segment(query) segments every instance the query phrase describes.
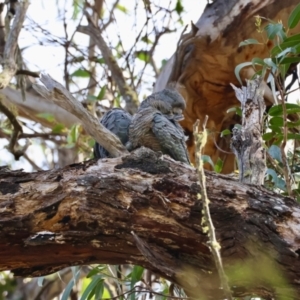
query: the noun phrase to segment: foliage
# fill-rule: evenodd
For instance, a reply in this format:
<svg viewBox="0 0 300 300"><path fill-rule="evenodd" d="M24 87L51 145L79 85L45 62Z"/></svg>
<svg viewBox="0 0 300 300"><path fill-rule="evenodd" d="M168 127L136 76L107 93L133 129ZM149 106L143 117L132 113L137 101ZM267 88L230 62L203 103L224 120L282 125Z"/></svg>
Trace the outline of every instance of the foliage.
<svg viewBox="0 0 300 300"><path fill-rule="evenodd" d="M239 65L235 68L235 73L240 83L242 83L239 73L242 68L252 66L256 71L256 75L266 78L271 88L275 101L280 100L268 109L265 118L265 133L263 137L267 147L269 167L267 171L267 180L266 184L268 187L289 195L294 196L300 201L300 184L298 172L298 166L300 158L298 149L300 137L299 131L300 119L300 105L297 103L287 103L288 97L290 93L284 84L285 79L300 61L300 34L290 34L291 29L297 25L300 19L300 3L292 12L289 17L286 26L279 21L277 23L271 20L264 28L261 28L261 21L262 17L256 16L256 22L257 30L261 33L262 41L258 41L254 39L249 39L240 43L239 47L246 47L249 45L254 45L263 47L272 42L273 47L269 51L270 56L263 59L258 57L254 57L251 62L246 62Z"/></svg>

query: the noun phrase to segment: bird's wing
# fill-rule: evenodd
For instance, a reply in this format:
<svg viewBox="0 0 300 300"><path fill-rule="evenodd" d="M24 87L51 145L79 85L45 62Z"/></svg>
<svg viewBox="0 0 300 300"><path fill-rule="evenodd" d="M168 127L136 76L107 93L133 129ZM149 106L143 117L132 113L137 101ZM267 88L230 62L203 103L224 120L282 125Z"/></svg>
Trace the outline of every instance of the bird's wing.
<svg viewBox="0 0 300 300"><path fill-rule="evenodd" d="M132 119L132 116L128 113L122 109L116 108L113 109L104 114L100 122L101 124L117 136L121 141L124 146L128 141L128 129ZM96 143L94 147L94 154L95 158L99 159L100 158L104 158L109 156L109 153L101 146L97 143Z"/></svg>
<svg viewBox="0 0 300 300"><path fill-rule="evenodd" d="M153 117L152 126L152 130L155 136L159 142L164 153L169 154L174 160L181 161L185 163L190 164L190 162L185 142L185 137L182 129L178 123L173 123L176 121L171 121L162 114L157 112Z"/></svg>

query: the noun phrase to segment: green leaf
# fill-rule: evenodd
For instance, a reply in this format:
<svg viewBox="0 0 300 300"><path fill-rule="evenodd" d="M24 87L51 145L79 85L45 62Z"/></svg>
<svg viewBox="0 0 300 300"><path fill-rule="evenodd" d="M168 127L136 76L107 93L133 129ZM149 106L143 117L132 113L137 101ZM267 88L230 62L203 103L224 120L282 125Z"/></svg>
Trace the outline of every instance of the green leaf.
<svg viewBox="0 0 300 300"><path fill-rule="evenodd" d="M292 29L292 28L296 27L296 26L298 23L300 19L300 2L294 9L290 15L288 21L288 27Z"/></svg>
<svg viewBox="0 0 300 300"><path fill-rule="evenodd" d="M264 66L265 64L264 60L260 58L255 57L255 58L252 59L252 65L254 69L256 69L255 66L255 65L259 65Z"/></svg>
<svg viewBox="0 0 300 300"><path fill-rule="evenodd" d="M126 14L128 13L128 9L126 7L119 4L117 4L116 8L122 12Z"/></svg>
<svg viewBox="0 0 300 300"><path fill-rule="evenodd" d="M246 40L245 40L241 42L240 43L238 47L249 45L254 44L262 44L260 43L255 39L248 39Z"/></svg>
<svg viewBox="0 0 300 300"><path fill-rule="evenodd" d="M221 173L223 166L223 162L219 157L214 167L214 171L217 173Z"/></svg>
<svg viewBox="0 0 300 300"><path fill-rule="evenodd" d="M81 300L86 300L89 295L89 300L90 298L90 294L92 294L91 297L94 296L94 292L93 294L92 292L98 284L99 284L103 285L103 281L102 276L98 275L94 276L90 283L86 288L83 293L80 299Z"/></svg>
<svg viewBox="0 0 300 300"><path fill-rule="evenodd" d="M60 124L56 124L52 129L52 133L54 133L58 134L62 133L62 132L65 128L64 124L58 123Z"/></svg>
<svg viewBox="0 0 300 300"><path fill-rule="evenodd" d="M275 69L276 70L277 69L277 65L275 64L271 58L265 58L264 61L264 63L270 67Z"/></svg>
<svg viewBox="0 0 300 300"><path fill-rule="evenodd" d="M290 133L287 134L287 139L290 140L300 140L300 134Z"/></svg>
<svg viewBox="0 0 300 300"><path fill-rule="evenodd" d="M284 191L285 191L285 186L286 186L284 181L280 178L279 178L274 170L269 168L268 170L267 168L266 175L270 175L271 176L273 183L274 181L275 187L276 187Z"/></svg>
<svg viewBox="0 0 300 300"><path fill-rule="evenodd" d="M227 113L234 112L239 116L241 117L242 115L242 111L240 107L233 107L231 108L226 111Z"/></svg>
<svg viewBox="0 0 300 300"><path fill-rule="evenodd" d="M106 268L105 264L104 266L102 265L98 265L89 272L86 277L89 278L99 273L100 272L104 271Z"/></svg>
<svg viewBox="0 0 300 300"><path fill-rule="evenodd" d="M280 23L270 24L270 23L264 28L267 33L267 35L268 39L272 40L277 36L281 38L283 41L286 37L286 35L284 31L283 25Z"/></svg>
<svg viewBox="0 0 300 300"><path fill-rule="evenodd" d="M145 34L141 39L141 41L145 42L147 44L153 44L153 41L150 40L147 34Z"/></svg>
<svg viewBox="0 0 300 300"><path fill-rule="evenodd" d="M232 132L228 129L226 129L222 131L220 135L222 136L220 137L223 137L227 135L230 135L231 133Z"/></svg>
<svg viewBox="0 0 300 300"><path fill-rule="evenodd" d="M141 60L145 62L149 62L150 61L150 57L148 53L146 52L148 51L143 51L144 50L140 51L136 51L136 57Z"/></svg>
<svg viewBox="0 0 300 300"><path fill-rule="evenodd" d="M271 125L270 124L268 128L271 130L273 131L271 132L275 135L273 136L280 134L278 135L282 135L282 127L279 127L275 125L276 126Z"/></svg>
<svg viewBox="0 0 300 300"><path fill-rule="evenodd" d="M282 78L285 78L286 77L286 73L288 72L290 65L291 64L280 64L279 67L280 74Z"/></svg>
<svg viewBox="0 0 300 300"><path fill-rule="evenodd" d="M234 128L236 128L240 130L242 129L242 125L240 124L236 124L235 123Z"/></svg>
<svg viewBox="0 0 300 300"><path fill-rule="evenodd" d="M175 10L178 14L179 16L184 10L184 8L182 4L181 0L177 0L175 8Z"/></svg>
<svg viewBox="0 0 300 300"><path fill-rule="evenodd" d="M90 73L86 70L82 69L79 69L77 70L70 75L73 77L90 77Z"/></svg>
<svg viewBox="0 0 300 300"><path fill-rule="evenodd" d="M70 280L61 297L61 300L68 300L70 294L73 287L75 283L74 279L73 279L71 280Z"/></svg>
<svg viewBox="0 0 300 300"><path fill-rule="evenodd" d="M279 162L282 162L281 153L281 151L279 147L275 145L273 145L268 149L268 153L272 156L271 157Z"/></svg>
<svg viewBox="0 0 300 300"><path fill-rule="evenodd" d="M280 62L280 64L287 64L296 63L300 62L300 57L287 57L283 58Z"/></svg>
<svg viewBox="0 0 300 300"><path fill-rule="evenodd" d="M72 126L70 131L67 137L67 140L68 144L73 144L77 142L79 135L79 126L81 126L77 124Z"/></svg>
<svg viewBox="0 0 300 300"><path fill-rule="evenodd" d="M270 124L277 127L282 127L284 123L283 118L278 116L274 116L276 117L272 117L270 120Z"/></svg>
<svg viewBox="0 0 300 300"><path fill-rule="evenodd" d="M282 106L280 103L279 105L275 105L269 109L268 114L271 116L282 116L283 112ZM300 112L300 106L296 104L290 103L286 103L285 106L286 106L286 110L287 114L297 113Z"/></svg>
<svg viewBox="0 0 300 300"><path fill-rule="evenodd" d="M143 273L144 272L144 268L140 266L134 266L131 273L131 282L130 286L132 290L133 289L136 282L140 281ZM131 300L135 300L135 293L132 293L130 297Z"/></svg>
<svg viewBox="0 0 300 300"><path fill-rule="evenodd" d="M98 101L97 97L93 95L87 95L86 101L87 100L90 102L94 102Z"/></svg>
<svg viewBox="0 0 300 300"><path fill-rule="evenodd" d="M104 58L100 58L95 61L100 64L105 64L105 62Z"/></svg>
<svg viewBox="0 0 300 300"><path fill-rule="evenodd" d="M45 119L49 122L53 122L55 119L53 114L47 113L40 113L36 115L39 117Z"/></svg>
<svg viewBox="0 0 300 300"><path fill-rule="evenodd" d="M103 86L100 91L97 97L98 100L103 100L104 97L106 92L106 86Z"/></svg>
<svg viewBox="0 0 300 300"><path fill-rule="evenodd" d="M102 299L103 294L104 290L104 280L102 279L97 285L95 289L95 298L96 300L98 299ZM110 298L113 296L109 295L109 299Z"/></svg>
<svg viewBox="0 0 300 300"><path fill-rule="evenodd" d="M71 268L73 275L73 279L70 280L66 288L65 289L63 294L60 300L68 300L70 293L73 287L77 281L80 273L80 270L78 266L74 267L71 267Z"/></svg>
<svg viewBox="0 0 300 300"><path fill-rule="evenodd" d="M264 134L263 135L262 137L264 141L268 141L272 139L274 137L274 133L272 132L268 132Z"/></svg>
<svg viewBox="0 0 300 300"><path fill-rule="evenodd" d="M212 167L214 170L214 165L213 161L212 161L210 156L206 155L202 155L201 158L204 164L205 163L209 163Z"/></svg>
<svg viewBox="0 0 300 300"><path fill-rule="evenodd" d="M242 63L236 66L235 69L235 75L241 85L242 85L242 82L239 74L241 69L248 66L252 65L252 62L245 62L243 63Z"/></svg>

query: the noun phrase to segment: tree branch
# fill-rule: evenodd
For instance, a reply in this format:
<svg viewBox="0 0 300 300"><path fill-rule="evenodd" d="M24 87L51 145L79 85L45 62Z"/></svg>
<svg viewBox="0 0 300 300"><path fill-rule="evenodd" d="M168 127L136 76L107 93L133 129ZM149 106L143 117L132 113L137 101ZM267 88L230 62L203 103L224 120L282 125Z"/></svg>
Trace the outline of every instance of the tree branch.
<svg viewBox="0 0 300 300"><path fill-rule="evenodd" d="M47 99L49 99L62 108L70 112L76 116L81 121L86 132L90 134L96 141L108 151L112 157L116 157L126 153L128 153L126 149L122 144L118 138L101 124L99 123L98 119L90 114L82 105L82 104L75 99L70 92L65 89L62 85L51 78L50 76L43 74L41 77L41 81L46 87L46 88L40 85L34 84L33 86L35 90Z"/></svg>
<svg viewBox="0 0 300 300"><path fill-rule="evenodd" d="M18 38L24 22L27 9L29 5L29 1L25 0L22 2L17 4L17 9L15 17L5 45L2 62L3 70L0 74L0 89L4 88L8 85L12 78L15 74L17 70L17 67L15 59L15 55L18 43Z"/></svg>
<svg viewBox="0 0 300 300"><path fill-rule="evenodd" d="M57 170L29 173L0 169L0 225L1 253L0 270L10 269L18 276L38 276L51 273L70 265L102 263L140 265L182 286L198 299L200 294L212 300L224 299L217 271L207 243L208 237L203 231L199 222L202 217L202 203L196 199L200 191L197 174L193 168L142 147L129 155L121 158L107 159L76 164ZM221 246L221 253L224 267L234 298L252 294L268 299L284 296L284 299L300 299L300 271L299 248L300 206L292 199L278 195L261 187L248 186L228 177L207 172L207 191L217 239Z"/></svg>
<svg viewBox="0 0 300 300"><path fill-rule="evenodd" d="M126 103L126 110L132 114L136 112L139 104L138 97L135 91L127 84L122 71L112 53L112 52L107 45L101 34L100 30L92 20L90 16L86 13L87 18L89 23L88 26L79 26L77 31L89 35L93 38L100 50L106 63L107 64L118 87L122 96Z"/></svg>

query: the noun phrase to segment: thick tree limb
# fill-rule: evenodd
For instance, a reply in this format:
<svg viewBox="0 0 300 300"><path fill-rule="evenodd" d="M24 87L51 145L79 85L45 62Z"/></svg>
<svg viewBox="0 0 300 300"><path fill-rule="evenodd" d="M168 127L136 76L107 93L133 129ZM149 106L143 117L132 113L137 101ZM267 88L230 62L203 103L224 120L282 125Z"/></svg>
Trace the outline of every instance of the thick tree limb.
<svg viewBox="0 0 300 300"><path fill-rule="evenodd" d="M70 112L74 115L79 119L80 119L86 132L90 134L95 140L109 152L112 157L116 157L126 153L128 153L126 149L122 144L118 138L101 124L100 124L98 119L90 114L82 105L80 102L75 99L69 91L65 89L62 85L51 78L50 76L43 74L41 77L41 81L46 87L46 88L40 85L34 84L33 86L35 90L47 99L49 99L62 108Z"/></svg>
<svg viewBox="0 0 300 300"><path fill-rule="evenodd" d="M94 40L101 52L105 61L109 68L112 74L112 76L116 83L120 91L120 92L126 103L126 109L129 113L134 114L137 110L139 104L138 97L135 91L127 84L122 71L113 55L112 51L110 50L102 36L100 30L92 20L90 16L86 14L89 23L88 26L78 26L78 32L90 35Z"/></svg>
<svg viewBox="0 0 300 300"><path fill-rule="evenodd" d="M169 279L180 284L193 296L205 296L209 299L223 299L223 294L219 287L219 279L208 247L206 243L208 239L200 224L202 207L196 196L200 189L197 183L197 176L193 168L141 148L126 157L100 160L96 163L92 161L67 167L63 169L28 174L20 171L12 171L2 168L0 174L0 257L0 271L9 269L19 276L37 276L50 273L70 265L97 263L119 264L130 263L140 265ZM234 296L258 295L267 299L300 299L300 263L299 256L300 206L291 199L283 197L259 187L243 185L233 178L207 173L207 189L212 217L216 230L217 238L222 247L221 253L225 270Z"/></svg>
<svg viewBox="0 0 300 300"><path fill-rule="evenodd" d="M17 107L18 115L29 119L37 122L47 127L53 127L53 123L50 123L44 118L37 116L38 114L46 112L53 115L58 123L63 123L66 127L70 127L75 124L81 123L79 119L69 112L63 109L54 103L49 101L43 97L38 94L31 91L26 92L26 101L23 101L22 97L21 92L17 90L10 87L7 87L2 90L0 90L0 94L4 95L3 103L8 107L10 107L13 105Z"/></svg>
<svg viewBox="0 0 300 300"><path fill-rule="evenodd" d="M3 71L0 74L0 89L5 88L10 82L12 78L15 74L17 70L17 67L15 59L15 55L17 47L18 42L18 38L24 22L27 9L29 5L29 1L25 0L17 4L17 8L15 17L13 21L12 27L9 32L7 40L5 44L3 56L1 63L3 67Z"/></svg>

